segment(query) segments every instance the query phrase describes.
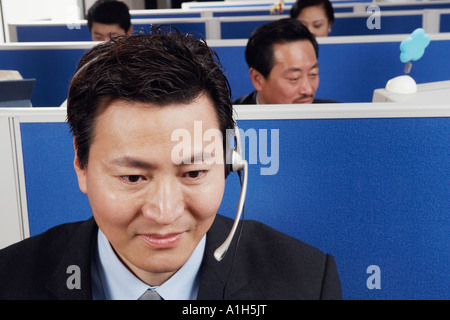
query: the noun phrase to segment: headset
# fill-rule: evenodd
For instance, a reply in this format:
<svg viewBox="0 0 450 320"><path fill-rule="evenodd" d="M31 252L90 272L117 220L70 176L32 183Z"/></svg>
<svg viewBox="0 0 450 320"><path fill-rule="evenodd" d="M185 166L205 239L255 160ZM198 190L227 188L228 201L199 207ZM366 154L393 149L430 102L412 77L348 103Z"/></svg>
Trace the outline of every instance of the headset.
<svg viewBox="0 0 450 320"><path fill-rule="evenodd" d="M231 230L228 236L221 246L220 246L214 251L214 256L217 261L221 261L226 254L230 246L237 229L244 207L245 200L247 188L248 178L248 162L242 158L241 140L238 126L235 124L233 132L235 143L235 147L227 148L227 153L226 158L227 160L225 165L226 169L226 177L229 172L237 172L239 175L241 170L243 173L243 179L241 184L241 188L236 216ZM227 138L227 145L229 140Z"/></svg>

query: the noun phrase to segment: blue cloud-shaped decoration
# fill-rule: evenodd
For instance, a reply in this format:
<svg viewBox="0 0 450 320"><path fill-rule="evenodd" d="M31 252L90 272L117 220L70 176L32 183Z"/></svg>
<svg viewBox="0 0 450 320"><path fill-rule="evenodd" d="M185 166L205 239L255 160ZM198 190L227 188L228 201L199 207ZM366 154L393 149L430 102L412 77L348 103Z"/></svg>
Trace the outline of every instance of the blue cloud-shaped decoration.
<svg viewBox="0 0 450 320"><path fill-rule="evenodd" d="M400 49L401 53L400 56L400 60L404 63L411 61L416 61L420 59L423 55L426 47L430 44L430 35L425 33L424 29L418 28L407 38L402 41L400 45Z"/></svg>

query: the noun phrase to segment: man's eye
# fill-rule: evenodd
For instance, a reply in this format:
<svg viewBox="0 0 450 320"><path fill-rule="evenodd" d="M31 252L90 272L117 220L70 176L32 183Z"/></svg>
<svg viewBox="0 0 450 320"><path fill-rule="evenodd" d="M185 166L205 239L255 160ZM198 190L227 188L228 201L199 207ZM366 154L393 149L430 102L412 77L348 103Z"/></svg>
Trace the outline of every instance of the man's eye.
<svg viewBox="0 0 450 320"><path fill-rule="evenodd" d="M207 171L202 170L198 170L196 171L190 171L184 174L185 177L192 178L197 178L203 175Z"/></svg>
<svg viewBox="0 0 450 320"><path fill-rule="evenodd" d="M142 176L138 175L128 175L120 177L127 182L131 183L135 183L139 182L142 178Z"/></svg>

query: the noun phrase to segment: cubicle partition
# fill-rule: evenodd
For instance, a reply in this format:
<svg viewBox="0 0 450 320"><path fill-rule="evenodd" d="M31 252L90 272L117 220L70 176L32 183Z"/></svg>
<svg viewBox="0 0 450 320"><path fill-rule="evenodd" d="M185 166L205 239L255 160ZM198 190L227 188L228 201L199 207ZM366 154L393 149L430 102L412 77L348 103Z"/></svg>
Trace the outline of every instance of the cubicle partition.
<svg viewBox="0 0 450 320"><path fill-rule="evenodd" d="M439 10L416 10L394 11L384 11L376 17L377 21L376 26L372 23L371 13L362 12L336 13L330 36L379 35L410 33L417 28L422 27L429 33L438 33L450 29L449 19L450 9L441 9ZM288 12L281 15L271 15L267 13L263 15L206 17L208 16L184 18L176 17L171 18L131 19L135 31L150 29L150 25L167 24L172 25L184 33L193 33L207 39L247 39L253 31L260 26L275 20L288 17ZM86 20L81 20L76 22L55 22L43 21L20 23L22 22L9 22L9 38L11 42L37 42L60 41L91 41Z"/></svg>
<svg viewBox="0 0 450 320"><path fill-rule="evenodd" d="M270 1L243 1L239 0L238 2L225 1L205 2L182 2L182 9L159 9L129 10L133 19L146 18L154 18L209 17L228 17L266 15L270 13L270 9L276 2L272 0ZM366 12L368 7L375 5L379 8L381 12L415 10L421 10L450 9L450 1L396 1L382 2L378 1L374 2L370 1L331 1L333 8L335 14L346 13L362 13ZM281 14L288 14L294 2L292 1L285 1Z"/></svg>
<svg viewBox="0 0 450 320"><path fill-rule="evenodd" d="M444 11L446 12L442 12L439 17L439 28L440 32L450 32L450 12Z"/></svg>
<svg viewBox="0 0 450 320"><path fill-rule="evenodd" d="M9 34L10 42L58 42L65 41L69 42L88 41L92 40L87 24L87 20L71 21L69 25L67 22L50 21L18 22L12 22L8 24L9 28ZM160 18L158 19L134 19L131 21L135 32L149 32L151 25L158 25L165 24L170 25L185 33L199 34L199 37L204 38L207 33L206 27L208 19L202 18L174 18L168 19Z"/></svg>
<svg viewBox="0 0 450 320"><path fill-rule="evenodd" d="M36 80L31 99L32 107L56 107L62 104L67 97L68 87L77 65L83 53L96 43L90 42L80 42L78 43L20 43L0 45L0 70L15 70L19 71L23 78L35 78Z"/></svg>
<svg viewBox="0 0 450 320"><path fill-rule="evenodd" d="M368 0L352 1L330 1L332 4L335 12L359 12L366 11L366 8L372 5L376 5L382 10L412 10L435 9L443 9L450 8L450 1L404 1L400 0L396 1L372 1ZM270 0L247 1L243 0L239 0L237 1L211 1L199 2L195 1L189 2L183 2L181 8L185 10L218 10L243 10L248 8L252 8L256 10L268 9L276 3L276 1ZM284 6L289 9L296 1L285 1Z"/></svg>
<svg viewBox="0 0 450 320"><path fill-rule="evenodd" d="M372 102L373 90L380 88L384 88L388 80L403 73L404 64L399 59L400 52L399 47L400 43L407 35L400 35L361 37L339 37L319 38L319 45L320 84L316 97L335 100L341 102ZM36 78L36 83L31 100L34 107L57 107L67 98L68 85L82 54L96 43L90 42L78 42L76 43L40 43L6 44L0 46L0 69L7 70L18 70L24 78ZM220 58L231 85L233 99L247 94L254 90L253 86L248 75L248 68L244 56L246 40L211 40L207 43L216 50ZM431 34L432 40L423 57L418 61L413 63L411 75L418 83L422 83L449 80L450 68L446 54L450 49L450 34Z"/></svg>
<svg viewBox="0 0 450 320"><path fill-rule="evenodd" d="M215 17L229 17L269 15L271 12L269 5L259 6L250 6L240 5L242 6L224 7L215 7L213 6L200 8L170 9L154 9L134 10L130 10L130 14L133 19L168 18L172 18ZM362 6L359 8L355 3L341 3L332 5L335 13L354 12L362 12L366 10L362 7L363 3L357 3ZM280 11L278 14L288 14L292 6L292 2L286 2L281 13ZM274 1L270 4L273 5Z"/></svg>
<svg viewBox="0 0 450 320"><path fill-rule="evenodd" d="M241 130L245 158L249 161L249 177L244 220L259 220L274 228L306 242L335 257L342 283L344 299L450 299L450 279L447 275L450 261L450 138L450 107L446 105L426 105L379 103L375 104L330 104L319 107L294 105L236 106L236 118ZM0 110L0 139L2 176L0 197L2 203L1 246L42 232L58 224L86 219L92 216L87 198L78 188L73 162L74 152L68 126L65 122L65 110L61 108ZM233 174L227 178L225 193L219 213L234 218L240 190L237 175Z"/></svg>

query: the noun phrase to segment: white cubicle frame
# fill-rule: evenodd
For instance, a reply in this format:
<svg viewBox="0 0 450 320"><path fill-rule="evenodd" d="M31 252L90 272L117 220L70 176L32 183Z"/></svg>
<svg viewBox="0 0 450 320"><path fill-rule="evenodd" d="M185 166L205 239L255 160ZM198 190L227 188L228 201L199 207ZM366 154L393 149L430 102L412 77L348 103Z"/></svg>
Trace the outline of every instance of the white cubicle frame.
<svg viewBox="0 0 450 320"><path fill-rule="evenodd" d="M0 175L2 178L0 182L0 203L2 204L0 230L0 249L14 243L29 237L30 233L28 218L28 210L26 194L25 177L23 162L22 143L20 129L20 122L65 122L66 111L61 108L35 108L0 108Z"/></svg>
<svg viewBox="0 0 450 320"><path fill-rule="evenodd" d="M81 41L76 42L16 42L0 44L0 51L7 50L37 50L60 49L89 49L98 44L100 42ZM400 42L406 38L410 34L395 34L391 35L349 36L321 37L317 39L319 44L333 44L356 43L396 42ZM247 44L247 39L207 39L208 45L212 47L243 46ZM442 33L430 34L431 41L450 40L450 32L448 33Z"/></svg>
<svg viewBox="0 0 450 320"><path fill-rule="evenodd" d="M270 21L274 21L289 16L285 14L283 15L251 16L219 17L181 18L166 18L144 19L132 19L132 24L153 24L192 23L205 23L205 38L208 40L217 40L221 39L221 24L228 22L239 22L258 21L264 19ZM440 14L450 14L450 9L425 9L423 10L383 11L383 16L399 16L422 15L422 28L428 33L432 34L439 33L440 25ZM61 26L67 25L67 21L12 21L8 23L7 37L7 41L12 43L17 42L17 26L42 26L46 25ZM362 12L340 13L335 14L335 19L354 17L370 17L372 13ZM85 19L73 22L81 26L86 26L87 22ZM335 36L329 38L335 38Z"/></svg>
<svg viewBox="0 0 450 320"><path fill-rule="evenodd" d="M5 41L6 34L5 32L5 28L6 24L4 22L3 10L3 6L1 4L1 0L0 3L0 43L4 43Z"/></svg>

